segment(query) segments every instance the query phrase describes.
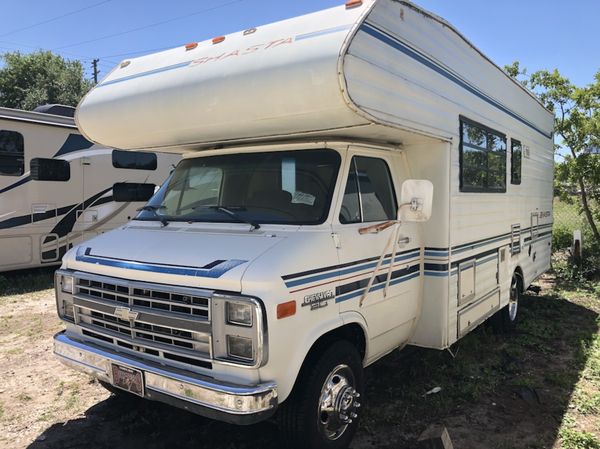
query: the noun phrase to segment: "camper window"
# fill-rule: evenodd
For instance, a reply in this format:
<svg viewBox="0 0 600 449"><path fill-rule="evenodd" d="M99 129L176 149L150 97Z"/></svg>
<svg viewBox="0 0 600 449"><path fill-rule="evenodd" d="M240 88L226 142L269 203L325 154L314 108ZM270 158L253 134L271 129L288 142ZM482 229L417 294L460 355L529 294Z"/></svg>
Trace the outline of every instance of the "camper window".
<svg viewBox="0 0 600 449"><path fill-rule="evenodd" d="M0 175L11 176L21 176L24 172L24 140L22 134L14 131L4 130L0 130Z"/></svg>
<svg viewBox="0 0 600 449"><path fill-rule="evenodd" d="M123 169L148 170L157 170L157 157L155 153L139 152L114 150L112 153L112 161L113 167Z"/></svg>
<svg viewBox="0 0 600 449"><path fill-rule="evenodd" d="M477 123L462 119L461 124L460 169L460 190L464 192L479 192L502 193L506 191L506 137L500 133Z"/></svg>
<svg viewBox="0 0 600 449"><path fill-rule="evenodd" d="M397 204L390 172L387 164L383 159L356 156L352 158L351 166L348 176L344 197L340 212L339 219L342 224L391 220L396 218Z"/></svg>
<svg viewBox="0 0 600 449"><path fill-rule="evenodd" d="M517 140L511 139L511 184L515 184L517 185L521 184L522 158L522 147L521 142Z"/></svg>

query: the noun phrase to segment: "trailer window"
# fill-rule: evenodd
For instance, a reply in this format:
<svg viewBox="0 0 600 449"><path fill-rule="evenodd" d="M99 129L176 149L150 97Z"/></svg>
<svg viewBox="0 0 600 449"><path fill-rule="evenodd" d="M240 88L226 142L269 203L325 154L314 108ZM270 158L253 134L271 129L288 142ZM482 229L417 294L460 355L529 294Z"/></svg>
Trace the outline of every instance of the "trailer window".
<svg viewBox="0 0 600 449"><path fill-rule="evenodd" d="M460 190L464 192L480 192L501 193L506 191L506 138L503 134L473 122L462 119L461 124L460 167Z"/></svg>
<svg viewBox="0 0 600 449"><path fill-rule="evenodd" d="M397 212L397 204L390 172L387 164L383 159L355 156L352 160L339 217L340 223L344 224L366 222L382 221L395 219Z"/></svg>
<svg viewBox="0 0 600 449"><path fill-rule="evenodd" d="M121 169L148 170L157 170L157 156L153 153L128 151L114 150L112 153L112 161L113 167Z"/></svg>
<svg viewBox="0 0 600 449"><path fill-rule="evenodd" d="M35 158L30 161L30 167L31 179L37 181L58 181L65 182L70 180L70 166L69 162L61 159Z"/></svg>
<svg viewBox="0 0 600 449"><path fill-rule="evenodd" d="M23 135L14 131L4 130L0 130L0 175L11 176L21 176L24 172L24 142Z"/></svg>
<svg viewBox="0 0 600 449"><path fill-rule="evenodd" d="M522 146L520 141L511 138L511 184L521 185L522 160Z"/></svg>

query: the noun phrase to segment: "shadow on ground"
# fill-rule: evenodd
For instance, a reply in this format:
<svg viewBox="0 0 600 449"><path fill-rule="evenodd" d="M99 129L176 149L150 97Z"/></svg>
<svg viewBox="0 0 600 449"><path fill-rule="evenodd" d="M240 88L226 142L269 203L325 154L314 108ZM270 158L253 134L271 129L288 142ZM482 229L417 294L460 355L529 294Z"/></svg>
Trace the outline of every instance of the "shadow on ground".
<svg viewBox="0 0 600 449"><path fill-rule="evenodd" d="M418 435L430 424L444 424L448 429L456 449L551 448L556 440L563 416L568 408L572 393L585 365L589 347L598 332L597 315L594 311L557 297L549 296L526 296L521 303L519 332L509 335L496 335L487 325L483 325L452 348L452 353L418 349L394 353L367 369L367 402L360 429L353 443L352 448L385 448L406 449L414 447ZM221 449L254 448L269 449L278 447L276 426L270 422L248 427L239 427L211 421L156 403L112 397L87 409L85 416L63 423L53 424L29 449L68 448L205 448ZM435 386L443 389L437 394L424 395Z"/></svg>
<svg viewBox="0 0 600 449"><path fill-rule="evenodd" d="M13 271L0 273L0 297L8 295L23 294L34 292L51 288L53 288L54 278L54 272L59 267L46 267L24 270Z"/></svg>

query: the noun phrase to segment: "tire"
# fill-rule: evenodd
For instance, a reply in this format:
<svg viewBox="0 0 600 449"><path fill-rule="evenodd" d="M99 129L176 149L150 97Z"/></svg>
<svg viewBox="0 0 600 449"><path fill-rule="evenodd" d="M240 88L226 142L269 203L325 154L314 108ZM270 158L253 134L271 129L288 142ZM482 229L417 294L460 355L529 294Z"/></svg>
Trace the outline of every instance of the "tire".
<svg viewBox="0 0 600 449"><path fill-rule="evenodd" d="M303 449L342 449L348 447L357 429L361 409L358 400L364 394L364 376L361 358L356 348L350 342L339 340L328 345L307 359L290 396L281 407L278 414L280 435L284 447Z"/></svg>
<svg viewBox="0 0 600 449"><path fill-rule="evenodd" d="M515 331L518 323L518 309L523 289L523 282L521 276L516 272L512 276L509 297L509 303L492 317L492 325L495 330L500 333L510 333Z"/></svg>

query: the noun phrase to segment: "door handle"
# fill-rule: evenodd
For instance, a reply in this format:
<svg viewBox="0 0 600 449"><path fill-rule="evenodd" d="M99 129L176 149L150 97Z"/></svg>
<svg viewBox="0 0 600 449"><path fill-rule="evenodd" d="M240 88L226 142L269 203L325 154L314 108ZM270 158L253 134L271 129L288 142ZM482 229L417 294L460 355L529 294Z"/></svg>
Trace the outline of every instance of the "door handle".
<svg viewBox="0 0 600 449"><path fill-rule="evenodd" d="M403 237L398 240L398 244L402 244L406 245L410 243L411 240L410 237Z"/></svg>

